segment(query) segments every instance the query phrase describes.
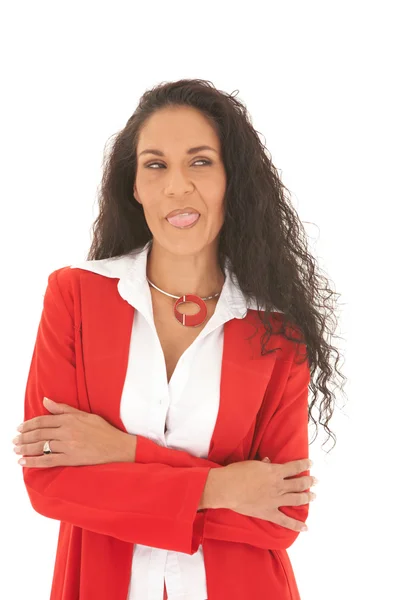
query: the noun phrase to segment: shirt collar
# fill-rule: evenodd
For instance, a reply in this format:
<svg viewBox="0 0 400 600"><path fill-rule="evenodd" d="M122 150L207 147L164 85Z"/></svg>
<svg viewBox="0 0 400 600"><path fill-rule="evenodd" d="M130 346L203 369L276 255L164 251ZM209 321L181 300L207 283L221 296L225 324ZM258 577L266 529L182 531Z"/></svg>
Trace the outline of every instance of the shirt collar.
<svg viewBox="0 0 400 600"><path fill-rule="evenodd" d="M234 275L229 267L229 261L227 261L224 271L225 275L225 280L215 310L227 317L240 319L245 317L250 304L241 290ZM127 279L137 288L143 290L144 283L147 283L147 259L151 246L151 240L143 248L143 249L134 255L130 252L131 260L131 265L127 273Z"/></svg>
<svg viewBox="0 0 400 600"><path fill-rule="evenodd" d="M150 240L144 247L132 251L122 256L96 260L86 261L72 265L71 268L80 268L100 274L104 276L119 279L118 290L121 296L131 304L149 316L151 310L151 295L146 275L148 254L150 250L152 241ZM224 322L232 318L242 319L246 317L248 309L257 310L257 304L243 293L231 268L230 262L227 258L224 269L225 279L212 319L214 324L217 320Z"/></svg>

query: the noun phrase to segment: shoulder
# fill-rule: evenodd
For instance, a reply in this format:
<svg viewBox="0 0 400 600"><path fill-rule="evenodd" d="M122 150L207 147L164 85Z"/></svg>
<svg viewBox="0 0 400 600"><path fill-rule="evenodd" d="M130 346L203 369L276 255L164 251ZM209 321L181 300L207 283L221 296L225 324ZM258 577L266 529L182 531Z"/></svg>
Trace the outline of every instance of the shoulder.
<svg viewBox="0 0 400 600"><path fill-rule="evenodd" d="M61 305L64 304L70 315L74 314L77 307L80 307L82 302L82 296L99 296L104 297L108 292L113 293L117 285L118 280L125 274L128 263L124 256L119 259L108 259L96 261L83 261L79 263L71 265L66 265L53 270L48 276L47 286L45 294L45 301L49 306L49 302Z"/></svg>
<svg viewBox="0 0 400 600"><path fill-rule="evenodd" d="M92 282L94 285L101 282L105 283L107 279L120 279L126 276L133 264L131 254L119 256L98 260L88 260L60 267L49 274L48 280L50 284L59 286L61 292L70 293L79 288L86 282Z"/></svg>
<svg viewBox="0 0 400 600"><path fill-rule="evenodd" d="M96 273L79 269L72 268L70 264L59 268L51 272L48 276L48 287L60 294L64 297L73 296L80 287L82 279L88 279L90 280L96 277Z"/></svg>
<svg viewBox="0 0 400 600"><path fill-rule="evenodd" d="M120 280L133 279L136 275L134 271L138 250L118 256L95 260L85 260L60 267L49 274L46 294L52 298L62 298L70 313L74 313L76 308L80 307L84 298L90 299L98 297L105 298L106 294L114 295Z"/></svg>

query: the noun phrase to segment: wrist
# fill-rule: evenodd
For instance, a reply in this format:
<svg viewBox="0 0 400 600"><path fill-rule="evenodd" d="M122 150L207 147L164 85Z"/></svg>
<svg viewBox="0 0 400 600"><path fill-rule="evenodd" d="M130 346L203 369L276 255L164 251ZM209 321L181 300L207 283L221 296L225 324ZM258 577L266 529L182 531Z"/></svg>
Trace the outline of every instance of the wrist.
<svg viewBox="0 0 400 600"><path fill-rule="evenodd" d="M124 433L123 443L121 445L119 454L119 458L117 462L135 462L136 453L137 437L135 434L130 434Z"/></svg>
<svg viewBox="0 0 400 600"><path fill-rule="evenodd" d="M199 505L198 510L210 508L216 509L219 508L228 508L229 503L226 497L225 474L225 467L217 467L210 469Z"/></svg>

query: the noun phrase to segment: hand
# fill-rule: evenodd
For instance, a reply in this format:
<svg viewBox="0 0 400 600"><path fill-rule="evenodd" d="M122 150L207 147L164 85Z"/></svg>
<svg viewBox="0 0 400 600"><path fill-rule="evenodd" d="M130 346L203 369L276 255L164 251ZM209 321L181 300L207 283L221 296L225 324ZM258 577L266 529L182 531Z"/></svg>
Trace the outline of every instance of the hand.
<svg viewBox="0 0 400 600"><path fill-rule="evenodd" d="M79 410L66 404L57 403L45 398L44 405L53 414L39 416L24 422L19 436L12 441L18 445L15 449L16 453L24 455L25 462L24 467L37 467L74 466L102 464L106 463L134 461L134 437L113 426L104 419L98 415ZM46 440L50 441L51 454L43 454L43 447Z"/></svg>
<svg viewBox="0 0 400 600"><path fill-rule="evenodd" d="M286 479L309 469L310 464L308 459L297 460L282 464L271 464L269 458L265 458L261 461L257 460L248 460L230 464L225 467L224 493L226 500L224 506L241 514L267 520L296 531L300 531L305 526L303 522L289 517L279 510L278 506L295 506L307 504L317 496L311 492L306 492L316 481L310 476L296 477L292 479Z"/></svg>

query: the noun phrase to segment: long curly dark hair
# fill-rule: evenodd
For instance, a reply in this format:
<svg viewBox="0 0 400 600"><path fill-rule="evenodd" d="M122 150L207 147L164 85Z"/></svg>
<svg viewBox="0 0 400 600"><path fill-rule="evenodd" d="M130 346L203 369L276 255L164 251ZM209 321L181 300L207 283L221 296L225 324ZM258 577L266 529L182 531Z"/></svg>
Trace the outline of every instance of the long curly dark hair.
<svg viewBox="0 0 400 600"><path fill-rule="evenodd" d="M313 396L309 408L309 415L318 431L318 425L312 414L319 392L323 395L319 405L318 421L336 442L336 438L327 425L333 414L335 395L327 388L336 375L347 381L338 369L340 355L329 339L337 325L333 297L338 294L329 289L329 280L317 271L316 261L307 251L306 234L301 222L289 199L290 194L282 182L266 148L261 142L244 105L232 95L216 89L211 82L199 79L183 79L178 81L159 84L143 94L136 109L122 130L111 137L112 145L109 152L105 151L103 163L103 174L99 192L99 213L92 227L94 237L86 260L97 260L123 255L144 246L153 237L144 217L143 207L133 196L137 165L136 153L140 131L148 118L156 111L165 107L189 106L198 109L211 123L219 136L227 180L224 202L225 218L219 237L219 261L221 269L227 256L242 291L257 302L259 318L265 329L262 338L262 355L275 350L265 350L271 335L281 334L306 349L305 357L309 362L311 379L309 385ZM272 331L269 316L274 305L284 313L280 332ZM301 337L292 337L288 329L294 325ZM334 354L336 358L332 367L329 361Z"/></svg>

